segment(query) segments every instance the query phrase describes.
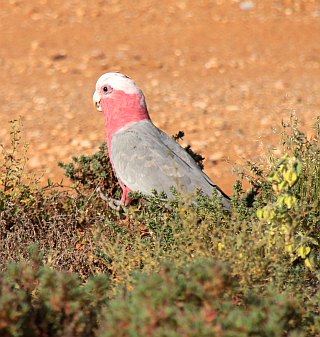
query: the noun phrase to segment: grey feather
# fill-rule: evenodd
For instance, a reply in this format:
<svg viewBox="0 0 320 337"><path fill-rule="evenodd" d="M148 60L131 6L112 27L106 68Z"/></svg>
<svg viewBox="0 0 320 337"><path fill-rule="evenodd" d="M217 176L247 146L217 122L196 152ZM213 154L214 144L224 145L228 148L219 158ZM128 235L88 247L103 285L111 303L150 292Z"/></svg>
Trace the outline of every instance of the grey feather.
<svg viewBox="0 0 320 337"><path fill-rule="evenodd" d="M173 185L179 192L186 193L194 193L197 189L201 189L206 195L211 196L214 190L221 194L223 206L227 209L231 209L230 200L222 191L219 187L215 185L205 173L201 170L193 159L176 141L160 130L149 120L144 120L135 123L117 133L113 136L111 145L112 147L111 160L118 179L133 191L139 191L145 194L150 195L154 189L159 192L164 191L168 197L172 196L170 189Z"/></svg>

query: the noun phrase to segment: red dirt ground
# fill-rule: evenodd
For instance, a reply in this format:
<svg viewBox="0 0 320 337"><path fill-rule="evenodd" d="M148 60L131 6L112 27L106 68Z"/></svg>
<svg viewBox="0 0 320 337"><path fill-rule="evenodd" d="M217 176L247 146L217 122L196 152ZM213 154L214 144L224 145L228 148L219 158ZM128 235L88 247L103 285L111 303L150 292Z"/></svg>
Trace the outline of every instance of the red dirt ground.
<svg viewBox="0 0 320 337"><path fill-rule="evenodd" d="M7 121L21 117L23 124L23 138L30 143L29 168L34 171L47 171L44 175L56 181L62 177L62 171L56 164L60 161L68 161L75 155L94 153L105 137L103 116L96 111L92 104L92 95L97 78L106 71L121 71L133 78L145 93L151 116L156 124L171 135L182 129L186 134L184 141L206 157L206 172L229 194L235 179L233 165L265 157L270 146L279 143L272 129L280 126L294 111L301 121L304 129L309 130L320 112L320 0L258 0L253 1L225 0L198 1L112 0L65 1L53 0L2 0L0 11L0 143L8 145L10 128Z"/></svg>

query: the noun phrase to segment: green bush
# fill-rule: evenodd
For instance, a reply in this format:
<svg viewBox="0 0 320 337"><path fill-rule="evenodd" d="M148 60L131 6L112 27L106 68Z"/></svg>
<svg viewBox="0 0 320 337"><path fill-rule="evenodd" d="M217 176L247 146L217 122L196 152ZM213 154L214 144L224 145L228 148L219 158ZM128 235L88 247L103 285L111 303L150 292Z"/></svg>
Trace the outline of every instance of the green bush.
<svg viewBox="0 0 320 337"><path fill-rule="evenodd" d="M280 157L270 156L268 163L249 163L235 184L232 213L224 212L216 196L208 197L199 192L194 203L176 193L172 200L166 200L165 195L144 196L136 192L136 201L130 207L117 211L110 208L97 194L97 186L108 196L119 198L121 193L109 163L105 146L101 146L96 154L73 159L72 164L60 164L74 184L71 188L49 181L47 186L40 186L38 179L25 171L26 148L21 146L17 124L13 124L11 148L3 148L0 166L0 336L246 336L320 336L320 330L320 203L320 152L319 141L320 120L316 125L315 136L309 139L299 130L296 119L289 124L283 124L282 143L284 151ZM246 192L242 186L242 179L248 179L252 188ZM30 254L30 247L37 242L37 254ZM201 165L201 157L195 157Z"/></svg>
<svg viewBox="0 0 320 337"><path fill-rule="evenodd" d="M8 270L0 275L0 336L7 336L65 336L92 336L97 326L100 312L107 299L109 284L108 276L97 276L89 280L86 284L82 283L77 275L65 272L58 272L42 266L35 250L28 263L13 264L8 266Z"/></svg>
<svg viewBox="0 0 320 337"><path fill-rule="evenodd" d="M301 317L298 307L294 300L285 294L280 295L271 290L267 290L264 298L253 292L244 295L236 279L232 278L226 265L213 260L199 260L186 266L182 269L177 269L172 261L165 264L158 272L149 276L145 274L137 275L134 290L130 293L125 292L111 301L106 309L103 321L99 330L99 336L195 336L287 336L294 331L296 336L300 335Z"/></svg>

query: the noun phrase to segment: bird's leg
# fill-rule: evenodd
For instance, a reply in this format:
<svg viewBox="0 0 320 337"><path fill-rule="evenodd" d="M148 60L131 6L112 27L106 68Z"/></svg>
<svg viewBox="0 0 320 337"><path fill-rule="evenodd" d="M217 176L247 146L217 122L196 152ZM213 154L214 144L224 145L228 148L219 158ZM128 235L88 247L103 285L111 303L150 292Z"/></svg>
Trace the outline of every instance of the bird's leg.
<svg viewBox="0 0 320 337"><path fill-rule="evenodd" d="M97 188L97 192L98 190L100 196L103 200L107 201L109 206L113 209L120 210L121 206L129 206L133 199L129 197L128 193L132 191L126 186L119 181L119 183L121 187L123 192L122 195L121 200L117 200L107 196L105 193L103 193L100 187Z"/></svg>
<svg viewBox="0 0 320 337"><path fill-rule="evenodd" d="M132 191L126 186L120 182L119 182L121 187L123 191L120 203L122 203L120 204L126 206L130 205L130 204L133 200L133 199L129 197L128 193Z"/></svg>
<svg viewBox="0 0 320 337"><path fill-rule="evenodd" d="M108 203L109 207L111 208L119 211L122 205L120 200L112 199L114 198L109 198Z"/></svg>
<svg viewBox="0 0 320 337"><path fill-rule="evenodd" d="M100 186L97 189L97 190L99 193L100 198L107 202L108 202L109 207L116 210L120 210L120 208L122 205L120 200L117 200L107 196L106 195L101 189Z"/></svg>

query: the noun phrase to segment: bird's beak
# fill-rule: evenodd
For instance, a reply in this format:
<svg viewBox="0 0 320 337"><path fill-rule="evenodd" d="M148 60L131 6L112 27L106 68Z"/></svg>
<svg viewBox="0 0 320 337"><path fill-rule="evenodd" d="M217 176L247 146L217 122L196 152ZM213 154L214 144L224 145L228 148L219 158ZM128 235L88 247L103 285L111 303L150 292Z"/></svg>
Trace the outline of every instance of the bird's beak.
<svg viewBox="0 0 320 337"><path fill-rule="evenodd" d="M100 106L101 97L95 90L93 97L93 102L95 106L98 111L102 111L101 104Z"/></svg>

